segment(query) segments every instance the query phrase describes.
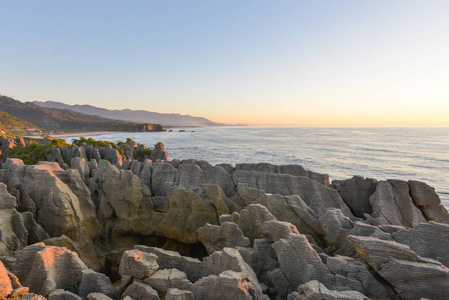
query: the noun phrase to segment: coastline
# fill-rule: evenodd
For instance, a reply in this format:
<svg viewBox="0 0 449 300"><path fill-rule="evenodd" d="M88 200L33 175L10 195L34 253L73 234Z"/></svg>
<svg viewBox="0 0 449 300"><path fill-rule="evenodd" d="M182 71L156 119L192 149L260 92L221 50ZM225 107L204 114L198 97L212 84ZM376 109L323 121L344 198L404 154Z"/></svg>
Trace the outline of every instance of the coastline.
<svg viewBox="0 0 449 300"><path fill-rule="evenodd" d="M78 136L85 134L86 135L93 136L97 136L105 134L116 133L121 133L123 132L101 131L95 131L93 132L81 132L75 133L57 134L50 134L49 136L53 137L54 138L63 138Z"/></svg>

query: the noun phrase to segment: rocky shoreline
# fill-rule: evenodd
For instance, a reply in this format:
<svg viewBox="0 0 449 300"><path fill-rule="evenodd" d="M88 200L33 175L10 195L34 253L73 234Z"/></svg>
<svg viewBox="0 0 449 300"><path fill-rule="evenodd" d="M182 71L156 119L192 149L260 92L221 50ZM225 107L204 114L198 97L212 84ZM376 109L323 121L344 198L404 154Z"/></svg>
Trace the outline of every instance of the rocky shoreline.
<svg viewBox="0 0 449 300"><path fill-rule="evenodd" d="M298 165L246 164L222 164L214 166L205 161L187 160L169 160L163 144L159 142L152 151L129 141L121 149L86 144L53 147L47 161L27 166L18 158L5 158L0 171L0 298L45 299L55 300L90 299L289 299L445 299L449 293L449 215L432 188L423 182L394 180L382 181L360 177L330 182L327 175L309 171Z"/></svg>

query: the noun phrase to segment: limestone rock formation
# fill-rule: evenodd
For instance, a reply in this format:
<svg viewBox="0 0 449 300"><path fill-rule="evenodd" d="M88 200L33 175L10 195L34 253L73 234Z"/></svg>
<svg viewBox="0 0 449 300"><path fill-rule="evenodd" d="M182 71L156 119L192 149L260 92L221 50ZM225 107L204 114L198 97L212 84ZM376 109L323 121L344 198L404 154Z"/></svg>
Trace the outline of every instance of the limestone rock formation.
<svg viewBox="0 0 449 300"><path fill-rule="evenodd" d="M183 290L192 290L192 283L187 279L187 275L183 272L177 269L172 269L166 269L160 270L156 272L145 280L145 284L146 283L157 290L166 292L169 288L177 288Z"/></svg>
<svg viewBox="0 0 449 300"><path fill-rule="evenodd" d="M221 250L225 247L232 247L234 248L238 246L243 247L249 247L250 243L249 239L243 236L243 233L238 226L238 225L232 222L224 222L219 226L207 224L197 230L200 240L206 248L209 253L219 250Z"/></svg>
<svg viewBox="0 0 449 300"><path fill-rule="evenodd" d="M344 201L348 206L351 210L354 215L358 217L363 218L364 214L371 214L372 210L371 205L369 201L370 196L375 192L378 181L375 179L370 178L366 178L359 176L354 176L353 178L345 180L335 180L331 183L335 185L337 189Z"/></svg>
<svg viewBox="0 0 449 300"><path fill-rule="evenodd" d="M443 205L442 205L438 196L435 192L434 189L425 183L417 181L408 181L411 196L415 205L420 209L427 220L432 221L449 224L449 215L447 211Z"/></svg>
<svg viewBox="0 0 449 300"><path fill-rule="evenodd" d="M132 299L139 299L156 300L160 300L160 299L156 290L154 290L151 286L139 281L135 280L134 280L132 284L129 285L122 295L122 299L128 296Z"/></svg>
<svg viewBox="0 0 449 300"><path fill-rule="evenodd" d="M354 291L333 291L328 289L322 284L316 280L312 280L298 287L298 293L293 293L287 298L290 300L368 300L369 298L358 292Z"/></svg>
<svg viewBox="0 0 449 300"><path fill-rule="evenodd" d="M412 250L422 257L432 258L437 260L447 267L449 267L449 253L447 252L449 240L449 225L440 223L430 222L428 223L422 223L411 229L403 229L396 232L392 233L394 240L402 244L409 246L411 250Z"/></svg>
<svg viewBox="0 0 449 300"><path fill-rule="evenodd" d="M13 255L14 252L26 246L28 234L21 216L16 210L16 198L9 194L4 184L0 182L0 256L9 255Z"/></svg>
<svg viewBox="0 0 449 300"><path fill-rule="evenodd" d="M168 300L193 300L195 299L192 292L186 290L182 290L174 288L169 288L171 289L168 289L165 299Z"/></svg>
<svg viewBox="0 0 449 300"><path fill-rule="evenodd" d="M23 299L42 300L46 299L40 295L37 295L33 293L29 293L29 287L23 287L16 276L5 268L2 262L0 260L0 299Z"/></svg>
<svg viewBox="0 0 449 300"><path fill-rule="evenodd" d="M151 152L151 160L153 161L160 160L167 161L169 157L168 152L165 151L165 147L163 143L160 142L154 145L154 148Z"/></svg>
<svg viewBox="0 0 449 300"><path fill-rule="evenodd" d="M69 291L66 291L62 289L58 289L49 294L47 298L49 300L82 300L83 298Z"/></svg>
<svg viewBox="0 0 449 300"><path fill-rule="evenodd" d="M361 237L349 236L348 239L353 242L358 252L371 267L381 276L390 283L401 296L405 299L418 299L422 298L435 299L444 299L449 292L449 269L436 260L421 257L413 251L406 245L395 242L382 240L370 237Z"/></svg>
<svg viewBox="0 0 449 300"><path fill-rule="evenodd" d="M159 299L159 295L166 293L165 299L364 299L392 299L398 295L404 299L426 298L441 299L449 292L449 257L446 252L449 235L449 216L433 189L422 182L394 180L380 181L358 177L329 183L328 176L305 170L302 166L262 164L216 165L192 159L167 161L162 144L150 151L142 145L128 141L118 146L95 146L82 143L75 147L53 147L50 155L54 162L42 162L36 165L24 165L21 160L7 158L0 170L0 261L21 280L24 287L16 285L11 272L5 271L10 281L5 281L6 296L27 294L26 289L52 299L80 299L111 300ZM155 156L158 150L162 156ZM6 278L1 271L0 278Z"/></svg>
<svg viewBox="0 0 449 300"><path fill-rule="evenodd" d="M376 225L397 225L409 227L414 227L420 223L426 221L421 211L415 206L411 197L410 196L410 189L406 182L398 180L390 180L386 181L380 181L377 185L375 193L370 198L370 202L373 210L372 217L374 218L369 218L369 221Z"/></svg>
<svg viewBox="0 0 449 300"><path fill-rule="evenodd" d="M152 275L159 267L157 261L157 256L153 254L148 253L137 250L130 250L124 252L123 257L121 261L119 269L122 276L127 275L139 279L143 279L148 277Z"/></svg>

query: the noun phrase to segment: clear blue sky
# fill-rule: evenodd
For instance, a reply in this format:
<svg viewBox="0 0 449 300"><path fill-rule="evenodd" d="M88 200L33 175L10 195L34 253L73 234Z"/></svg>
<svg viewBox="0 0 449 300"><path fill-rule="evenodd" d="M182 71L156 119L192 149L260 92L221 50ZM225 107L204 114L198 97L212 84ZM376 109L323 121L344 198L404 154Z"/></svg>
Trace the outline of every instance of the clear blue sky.
<svg viewBox="0 0 449 300"><path fill-rule="evenodd" d="M449 1L395 1L391 0L313 1L92 1L0 0L0 94L11 96L23 101L57 101L73 104L87 104L114 109L129 108L203 116L218 122L289 125L449 125Z"/></svg>

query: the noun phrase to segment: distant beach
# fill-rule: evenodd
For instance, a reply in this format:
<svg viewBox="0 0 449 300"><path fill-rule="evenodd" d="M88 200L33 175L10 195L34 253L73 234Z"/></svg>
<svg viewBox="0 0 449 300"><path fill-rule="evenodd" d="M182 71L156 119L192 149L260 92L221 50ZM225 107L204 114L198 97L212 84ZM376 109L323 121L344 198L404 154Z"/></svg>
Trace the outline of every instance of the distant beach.
<svg viewBox="0 0 449 300"><path fill-rule="evenodd" d="M108 134L117 134L126 133L124 132L112 132L102 131L98 131L96 132L82 132L74 133L56 134L50 134L51 137L56 138L64 139L69 138L83 136L98 136Z"/></svg>

